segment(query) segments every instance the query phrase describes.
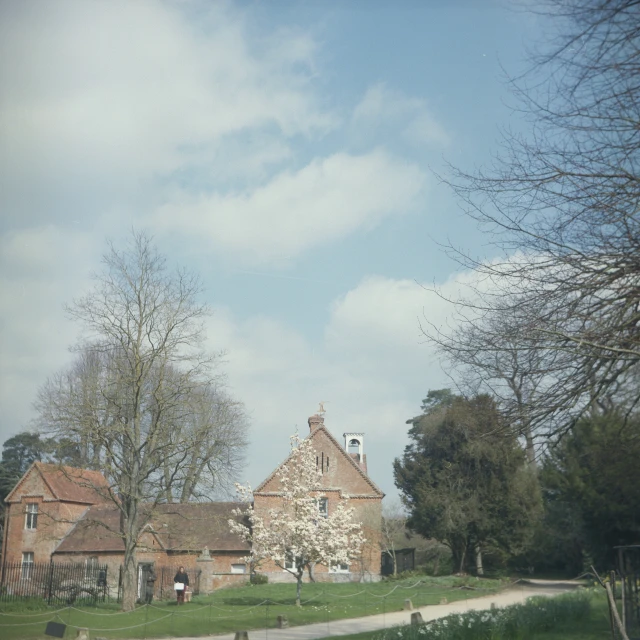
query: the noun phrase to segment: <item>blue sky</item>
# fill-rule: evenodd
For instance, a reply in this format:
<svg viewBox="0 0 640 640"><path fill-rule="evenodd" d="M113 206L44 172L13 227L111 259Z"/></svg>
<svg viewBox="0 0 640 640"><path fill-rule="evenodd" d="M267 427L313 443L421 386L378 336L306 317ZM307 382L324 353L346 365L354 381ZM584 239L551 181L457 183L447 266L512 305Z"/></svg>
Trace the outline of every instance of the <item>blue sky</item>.
<svg viewBox="0 0 640 640"><path fill-rule="evenodd" d="M30 1L0 3L0 122L1 289L0 440L29 426L36 391L47 377L66 364L78 332L61 307L88 288L108 238L123 239L132 227L149 230L170 260L200 272L214 313L208 327L210 347L227 351L225 368L232 392L246 404L251 420L250 463L241 476L255 485L284 457L294 428L306 433L306 421L321 400L327 401L326 424L339 438L344 431L364 431L371 476L388 494L395 494L390 465L406 444L406 419L415 415L427 390L448 384L433 351L421 340L417 318L423 314L435 324L445 324L449 309L417 283L436 283L452 294L468 277L438 246L449 241L490 259L486 238L462 215L452 194L435 178L446 160L467 168L489 164L502 128L524 129L526 124L510 111L504 72L515 75L524 70L525 48L541 40L543 25L518 2L470 0L207 2Z"/></svg>

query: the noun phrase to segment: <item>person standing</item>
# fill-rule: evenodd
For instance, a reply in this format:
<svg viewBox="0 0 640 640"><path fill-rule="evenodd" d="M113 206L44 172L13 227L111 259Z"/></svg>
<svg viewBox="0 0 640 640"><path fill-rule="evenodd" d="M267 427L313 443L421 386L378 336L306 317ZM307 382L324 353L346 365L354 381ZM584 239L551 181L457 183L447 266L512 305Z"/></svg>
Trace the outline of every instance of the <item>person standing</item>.
<svg viewBox="0 0 640 640"><path fill-rule="evenodd" d="M145 604L151 604L154 595L155 587L155 582L157 579L157 575L152 567L147 574L146 580L145 597Z"/></svg>
<svg viewBox="0 0 640 640"><path fill-rule="evenodd" d="M189 584L189 578L183 566L180 566L179 569L174 578L174 582L178 604L184 604L184 596L186 588ZM181 585L181 589L176 586Z"/></svg>

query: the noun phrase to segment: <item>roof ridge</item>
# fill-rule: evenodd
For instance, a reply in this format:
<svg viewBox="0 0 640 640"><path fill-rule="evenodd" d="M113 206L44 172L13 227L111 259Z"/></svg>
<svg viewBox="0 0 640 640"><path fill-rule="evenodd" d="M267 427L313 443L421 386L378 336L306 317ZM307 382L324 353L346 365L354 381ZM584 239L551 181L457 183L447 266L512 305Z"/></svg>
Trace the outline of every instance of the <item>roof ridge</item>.
<svg viewBox="0 0 640 640"><path fill-rule="evenodd" d="M45 473L44 473L42 468L46 463L39 461L34 461L34 465L40 474L40 475L47 486L56 499L61 501L62 500L51 484L46 477Z"/></svg>

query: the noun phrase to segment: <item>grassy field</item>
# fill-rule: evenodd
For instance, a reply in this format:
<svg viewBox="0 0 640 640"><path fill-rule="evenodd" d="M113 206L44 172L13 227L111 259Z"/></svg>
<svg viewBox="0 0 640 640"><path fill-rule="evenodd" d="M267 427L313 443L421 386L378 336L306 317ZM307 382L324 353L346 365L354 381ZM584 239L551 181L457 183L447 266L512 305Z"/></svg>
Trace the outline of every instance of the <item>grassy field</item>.
<svg viewBox="0 0 640 640"><path fill-rule="evenodd" d="M145 638L195 636L255 629L276 628L278 615L286 615L291 626L343 619L401 610L405 599L410 598L415 607L439 603L443 597L451 602L497 592L506 586L504 581L472 578L440 577L423 577L394 582L370 584L347 583L343 584L304 584L302 593L303 607L295 607L295 584L273 584L232 588L220 590L209 596L195 597L193 602L179 607L173 602L156 602L150 607L140 607L133 612L121 613L115 603L91 607L68 607L56 609L34 602L0 603L0 636L4 640L45 638L44 629L48 620L69 624L65 638L75 638L77 626L92 629L91 637L100 636L111 638Z"/></svg>
<svg viewBox="0 0 640 640"><path fill-rule="evenodd" d="M482 619L481 615L471 613L463 615L464 624L453 624L443 625L441 620L436 628L405 627L389 629L382 631L343 636L338 640L452 640L609 640L611 636L608 610L604 591L591 594L588 598L589 602L588 611L583 608L584 603L574 602L583 598L585 594L573 594L566 596L559 596L554 599L550 621L548 616L538 615L537 603L506 608L513 611L512 620L521 624L502 626L503 632L499 629L500 625L490 623L485 625L469 626L468 621ZM537 626L549 626L546 630L530 630Z"/></svg>

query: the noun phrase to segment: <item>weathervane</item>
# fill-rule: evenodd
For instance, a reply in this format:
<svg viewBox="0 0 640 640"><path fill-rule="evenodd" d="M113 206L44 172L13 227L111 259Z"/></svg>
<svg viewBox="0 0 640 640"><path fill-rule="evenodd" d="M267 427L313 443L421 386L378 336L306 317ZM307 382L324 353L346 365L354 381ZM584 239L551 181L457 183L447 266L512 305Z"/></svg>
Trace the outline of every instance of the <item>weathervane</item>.
<svg viewBox="0 0 640 640"><path fill-rule="evenodd" d="M324 405L329 401L322 401L319 403L319 407L318 414L320 415L324 415L326 412Z"/></svg>

